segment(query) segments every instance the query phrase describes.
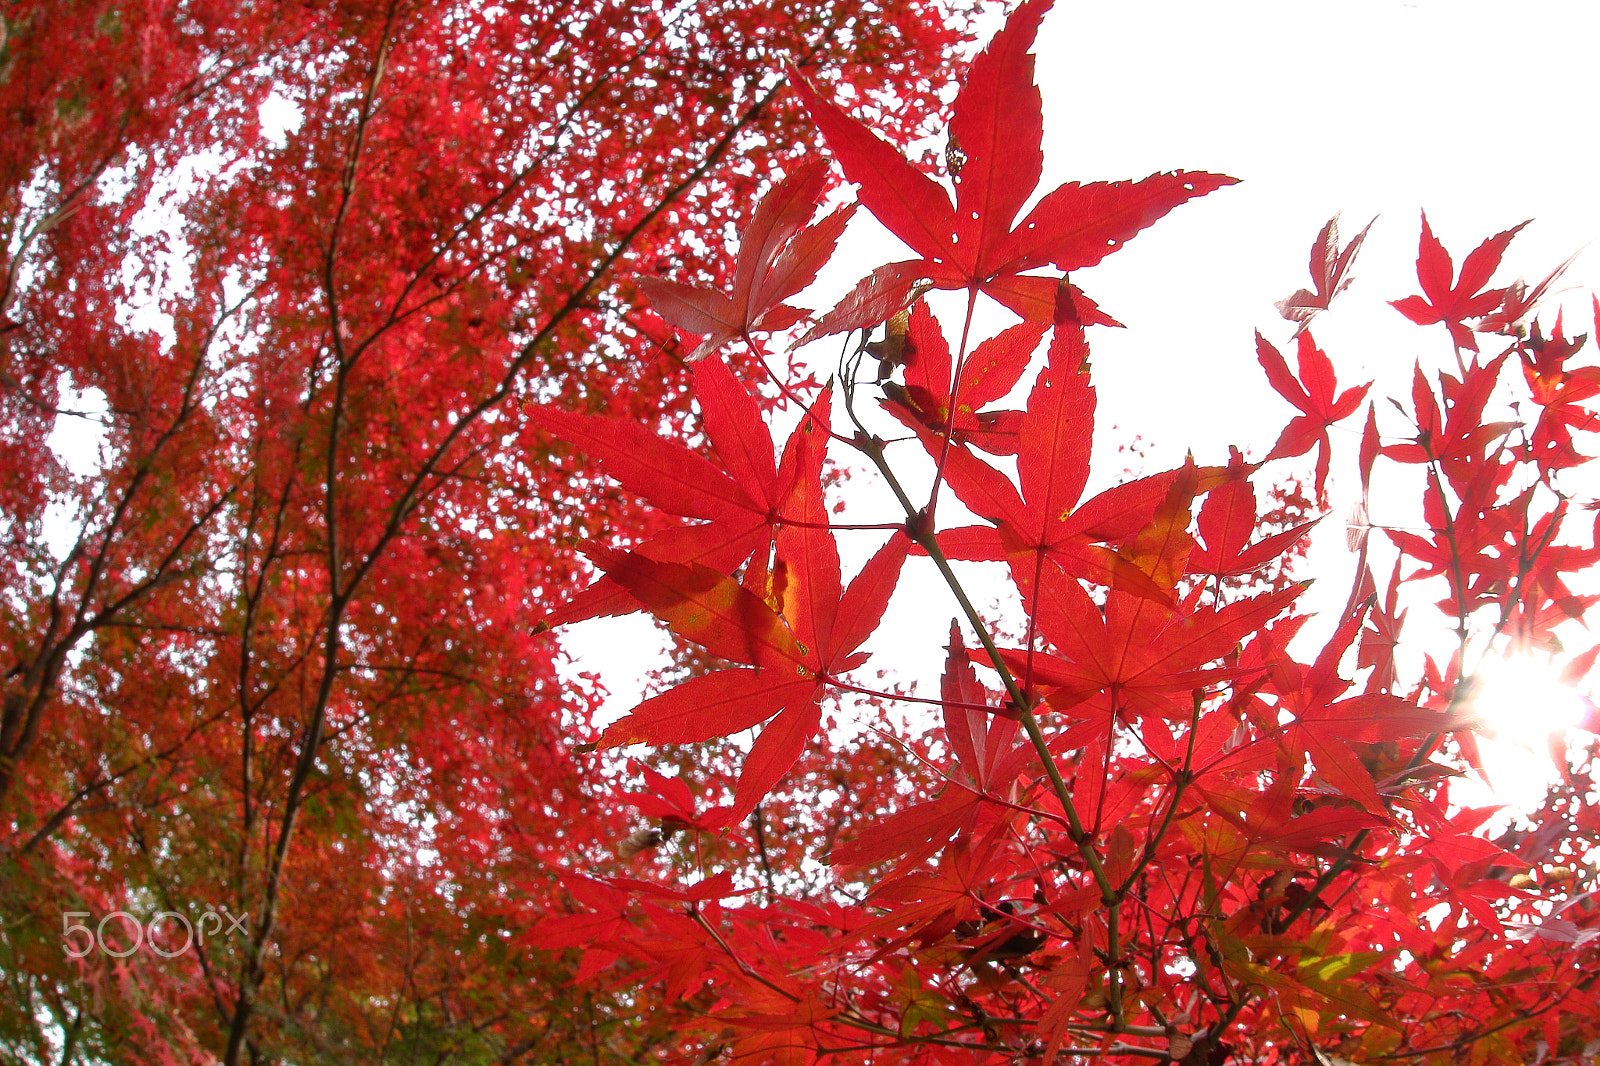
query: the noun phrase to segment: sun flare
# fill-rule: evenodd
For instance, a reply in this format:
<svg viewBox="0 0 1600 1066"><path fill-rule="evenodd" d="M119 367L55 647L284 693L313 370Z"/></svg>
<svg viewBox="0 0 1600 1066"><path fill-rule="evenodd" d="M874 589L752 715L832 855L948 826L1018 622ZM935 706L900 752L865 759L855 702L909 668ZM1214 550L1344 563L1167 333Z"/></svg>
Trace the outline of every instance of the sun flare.
<svg viewBox="0 0 1600 1066"><path fill-rule="evenodd" d="M1478 743L1495 802L1526 810L1538 805L1548 787L1560 774L1550 755L1552 734L1558 738L1578 728L1585 720L1590 704L1580 693L1560 679L1560 665L1535 655L1519 654L1506 657L1492 656L1479 670L1479 687L1473 709L1483 724Z"/></svg>
<svg viewBox="0 0 1600 1066"><path fill-rule="evenodd" d="M1528 654L1519 654L1508 657L1491 657L1479 671L1480 686L1475 702L1476 712L1498 741L1543 748L1549 733L1571 730L1583 722L1588 702L1571 686L1561 681L1557 665Z"/></svg>

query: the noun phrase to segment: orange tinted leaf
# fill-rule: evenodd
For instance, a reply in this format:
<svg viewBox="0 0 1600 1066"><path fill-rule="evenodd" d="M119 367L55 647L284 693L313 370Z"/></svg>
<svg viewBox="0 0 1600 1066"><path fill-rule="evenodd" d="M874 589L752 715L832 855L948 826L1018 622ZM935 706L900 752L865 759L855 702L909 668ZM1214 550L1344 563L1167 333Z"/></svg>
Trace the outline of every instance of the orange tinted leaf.
<svg viewBox="0 0 1600 1066"><path fill-rule="evenodd" d="M594 547L589 556L616 581L677 633L725 659L762 666L774 665L805 676L810 658L799 646L780 617L769 605L731 578L702 565L653 561L635 553L624 554Z"/></svg>

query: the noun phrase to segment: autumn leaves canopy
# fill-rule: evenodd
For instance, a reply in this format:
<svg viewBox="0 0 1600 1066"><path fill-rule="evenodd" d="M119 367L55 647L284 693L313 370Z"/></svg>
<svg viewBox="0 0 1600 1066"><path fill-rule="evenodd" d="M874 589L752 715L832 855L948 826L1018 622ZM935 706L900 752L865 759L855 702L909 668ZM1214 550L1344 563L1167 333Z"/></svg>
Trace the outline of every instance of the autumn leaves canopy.
<svg viewBox="0 0 1600 1066"><path fill-rule="evenodd" d="M1180 171L1131 182L1070 183L1044 195L1019 223L1042 172L1042 118L1031 47L1048 1L1020 7L975 62L954 107L947 160L955 197L796 73L793 85L864 205L920 256L873 271L800 339L871 328L899 316L905 384L887 383L883 407L913 430L939 465L940 479L982 523L934 530L932 508L914 511L846 589L822 488L823 459L832 433L829 389L812 403L777 460L758 398L714 354L735 341L764 352L755 335L789 330L807 316L786 302L811 283L832 252L854 205L810 222L827 188L826 160L803 165L768 191L743 233L732 290L726 293L652 277L639 281L654 309L674 327L703 337L689 354L710 456L623 420L538 407L534 420L599 461L606 472L677 521L628 552L588 549L604 578L577 600L551 611L540 627L643 608L683 637L741 668L706 673L646 701L607 729L598 747L697 742L761 726L727 820L743 819L791 766L820 723L819 701L833 681L866 661L858 648L878 625L908 552L1008 563L1035 632L1057 650L973 651L973 661L1014 674L1026 700L1085 722L1063 736L1085 741L1118 715L1147 720L1147 736L1191 715L1189 692L1225 680L1260 679L1267 665L1238 666L1236 648L1290 607L1298 585L1212 609L1177 590L1186 575L1240 576L1258 570L1300 541L1309 523L1251 543L1257 517L1249 466L1180 470L1138 479L1085 500L1095 409L1084 326L1114 323L1063 276L1028 273L1050 265L1063 272L1094 265L1174 207L1234 181L1221 175ZM1336 391L1331 364L1302 331L1298 380L1266 339L1258 340L1269 381L1299 410L1269 459L1318 450L1317 489L1328 474L1328 427L1355 412L1367 387ZM920 297L932 287L991 296L1025 320L953 360L948 343ZM1317 293L1296 293L1291 318L1304 323L1340 290L1362 235L1341 252L1330 223ZM1022 411L977 411L1013 391L1047 331L1049 352ZM1297 729L1302 745L1352 729L1337 720L1371 713L1360 700ZM1438 714L1418 711L1394 720L1410 736L1448 725ZM970 449L1017 457L1015 482ZM1379 814L1370 783L1350 793ZM1186 530L1202 495L1198 542ZM845 444L882 448L861 434ZM1098 601L1082 583L1106 589Z"/></svg>
<svg viewBox="0 0 1600 1066"><path fill-rule="evenodd" d="M1595 421L1583 402L1600 392L1600 370L1565 365L1583 342L1527 328L1527 312L1550 285L1486 288L1515 229L1490 238L1456 271L1424 219L1418 274L1423 293L1393 304L1415 323L1447 327L1460 375L1416 373L1405 430L1381 437L1370 384L1342 384L1308 326L1345 290L1366 230L1342 248L1332 221L1312 245L1311 284L1278 304L1293 328L1294 361L1258 334L1256 359L1293 414L1260 462L1194 463L1091 491L1097 393L1090 377L1089 326L1116 324L1065 275L1098 262L1173 208L1234 180L1192 171L1058 188L1037 198L1043 121L1030 51L1048 2L1022 5L973 64L952 112L945 169L953 194L795 72L791 84L859 200L917 256L873 269L834 307L812 316L790 304L829 259L854 206L813 219L828 189L824 162L801 165L771 187L743 232L730 292L648 277L639 288L664 321L684 333L703 440L693 448L630 420L537 406L529 417L654 507L660 521L628 550L587 546L601 580L542 619L541 627L644 609L716 661L610 724L593 748L690 744L757 729L727 807L650 772L638 810L661 814L661 827L726 837L753 823L822 733L824 698L844 691L887 703L902 698L856 672L907 566L936 567L956 604L939 691L936 747L917 753L934 784L905 787L865 830L829 843L840 904L782 898L768 868L765 906L721 907L738 889L724 869L682 886L569 877L580 912L542 920L539 936L665 973L670 991L715 990L691 1025L745 1057L803 1064L847 1048L914 1048L931 1063L982 1050L996 1062L1073 1053L1218 1065L1246 1038L1266 1063L1296 1041L1407 1056L1396 1048L1466 1047L1554 1008L1549 986L1517 985L1519 967L1571 968L1574 960L1503 952L1501 918L1517 913L1527 940L1566 935L1494 874L1524 861L1472 834L1483 818L1452 806L1447 780L1475 762L1468 633L1479 610L1498 612L1477 659L1505 636L1530 647L1594 603L1567 585L1600 551L1553 543L1570 506L1550 477L1585 460L1573 439ZM1368 572L1369 524L1351 523L1356 580L1328 638L1306 664L1289 649L1307 622L1285 563L1313 527L1308 500L1270 512L1257 492L1265 464L1314 454L1309 495L1325 506L1337 426L1367 407L1356 463L1364 495L1379 460L1424 470L1423 529L1383 529L1398 558L1386 589ZM1433 578L1451 585L1438 607L1458 623L1459 647L1405 689L1396 657L1402 584ZM899 512L892 521L847 523L825 493L829 447L870 463ZM766 365L772 335L789 331L794 345L857 331L828 384L792 380ZM957 568L972 561L1004 564L1023 611L1005 628L978 612ZM1524 441L1484 414L1514 349L1540 415ZM966 292L966 322L952 346L926 299L936 289ZM980 296L1022 318L989 338L969 336ZM837 537L885 536L847 584ZM921 447L935 474L924 496L888 457ZM765 412L790 402L799 420L778 449ZM1471 1006L1480 984L1508 997L1487 1022ZM1467 361L1482 334L1508 338L1506 354ZM764 370L780 400L747 384ZM1475 969L1439 976L1456 953ZM1531 487L1506 496L1517 469Z"/></svg>
<svg viewBox="0 0 1600 1066"><path fill-rule="evenodd" d="M1172 588L1190 541L1174 524L1201 487L1195 472L1150 477L1081 502L1088 476L1094 405L1083 326L1113 322L1062 276L1027 273L1050 265L1063 272L1094 265L1172 208L1235 180L1205 173L1158 174L1140 181L1061 185L1017 222L1042 173L1042 113L1030 51L1047 1L1022 6L975 61L954 108L948 157L955 197L796 73L794 87L865 206L922 257L875 270L801 339L875 327L911 306L904 403L888 405L941 460L943 477L966 505L989 524L944 530L937 540L951 559L1007 559L1029 595L1040 580L1052 605L1078 577L1115 587L1172 620ZM821 489L822 460L831 432L827 392L812 404L777 463L757 398L711 355L731 343L795 326L805 315L785 302L813 281L855 207L844 207L809 225L826 187L826 160L797 169L767 192L742 235L733 288L725 293L652 277L639 282L652 307L673 326L704 337L688 355L714 459L619 420L543 408L534 414L555 436L585 450L623 485L684 522L626 553L590 551L606 580L544 620L547 626L642 607L715 655L750 668L708 674L653 698L608 729L600 745L696 742L769 722L752 752L729 818L742 819L794 760L819 723L818 701L829 681L865 660L856 649L876 628L915 533L893 536L846 591ZM919 296L932 287L989 295L1025 318L1024 323L963 354L955 381L949 346ZM1016 386L1042 336L1054 326L1050 357L1022 412L975 413ZM1233 612L1228 621L1198 623L1212 639L1195 638L1196 665L1220 655L1244 633ZM1017 455L1021 490L957 443L968 436L991 452ZM1086 617L1077 602L1042 615L1045 636L1060 637ZM1178 690L1194 680L1180 667L1169 685L1138 681L1148 668L1128 665L1128 692ZM1129 640L1151 635L1122 630L1097 640L1105 659L1122 661ZM1166 528L1164 545L1130 545L1160 511ZM1293 597L1253 613L1268 619Z"/></svg>

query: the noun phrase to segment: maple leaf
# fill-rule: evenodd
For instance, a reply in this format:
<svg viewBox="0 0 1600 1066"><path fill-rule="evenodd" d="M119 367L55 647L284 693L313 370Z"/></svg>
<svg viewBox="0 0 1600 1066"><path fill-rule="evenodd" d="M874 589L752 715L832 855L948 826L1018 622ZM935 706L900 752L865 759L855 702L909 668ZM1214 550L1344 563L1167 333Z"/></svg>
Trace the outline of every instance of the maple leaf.
<svg viewBox="0 0 1600 1066"><path fill-rule="evenodd" d="M1525 509L1531 494L1524 492L1513 506L1482 506L1499 482L1496 476L1473 480L1476 491L1466 497L1451 522L1447 518L1446 507L1436 491L1425 494L1422 512L1431 532L1431 537L1401 529L1385 529L1386 536L1407 556L1427 565L1408 577L1410 581L1426 576L1458 574L1465 587L1452 587L1439 605L1453 616L1457 611L1457 596L1466 598L1463 606L1469 611L1483 604L1499 602L1506 573L1507 540L1526 518Z"/></svg>
<svg viewBox="0 0 1600 1066"><path fill-rule="evenodd" d="M1220 576L1237 576L1256 570L1292 547L1320 520L1312 520L1250 544L1257 522L1257 511L1254 487L1248 477L1249 471L1237 449L1231 449L1226 483L1211 489L1198 516L1198 530L1205 543L1188 552L1187 572Z"/></svg>
<svg viewBox="0 0 1600 1066"><path fill-rule="evenodd" d="M1465 319L1488 315L1501 305L1506 289L1485 289L1510 241L1528 222L1523 223L1488 238L1465 259L1457 279L1451 257L1434 235L1424 211L1416 272L1424 294L1390 302L1394 307L1419 326L1445 322L1457 349L1479 351L1472 329L1463 324Z"/></svg>
<svg viewBox="0 0 1600 1066"><path fill-rule="evenodd" d="M1551 334L1547 340L1535 325L1532 335L1518 349L1525 377L1535 403L1545 408L1575 403L1600 393L1600 367L1565 368L1566 361L1584 346L1586 337L1567 338L1563 333L1562 318L1559 312ZM1594 300L1596 320L1600 324L1600 297Z"/></svg>
<svg viewBox="0 0 1600 1066"><path fill-rule="evenodd" d="M747 756L726 825L742 820L791 767L821 721L818 702L833 675L858 667L866 658L856 650L878 625L910 543L898 534L880 550L842 594L837 590L836 554L832 597L813 595L828 588L826 563L815 573L791 573L798 594L789 603L796 617L784 618L733 579L699 568L656 562L641 556L602 555L596 560L676 632L730 661L754 664L758 669L723 670L697 677L645 701L605 730L597 746L600 750L635 743L668 744L695 743L767 723Z"/></svg>
<svg viewBox="0 0 1600 1066"><path fill-rule="evenodd" d="M634 743L693 743L766 723L747 756L726 821L731 824L745 818L793 764L820 724L819 700L833 676L860 667L867 657L857 650L881 621L910 545L907 537L897 532L841 591L840 563L820 486L826 437L809 418L794 432L784 462L797 470L797 486L774 544L775 562L763 586L753 589L706 566L657 561L639 553L623 554L596 548L591 554L600 568L675 632L723 658L756 668L719 671L695 678L647 700L605 730L596 746L601 749ZM826 394L811 412L816 419L827 418Z"/></svg>
<svg viewBox="0 0 1600 1066"><path fill-rule="evenodd" d="M1373 671L1366 686L1366 692L1388 692L1394 688L1398 676L1395 658L1395 652L1407 612L1397 608L1401 557L1397 555L1394 565L1394 572L1388 584L1388 593L1384 603L1370 610L1367 627L1361 631L1357 665L1361 668L1371 667ZM1370 587L1372 580L1368 573L1363 584Z"/></svg>
<svg viewBox="0 0 1600 1066"><path fill-rule="evenodd" d="M1468 484L1482 474L1481 464L1486 447L1515 427L1515 422L1484 422L1483 414L1507 357L1504 353L1483 366L1475 363L1468 366L1462 380L1443 374L1444 412L1419 364L1414 367L1412 390L1413 416L1419 432L1413 441L1382 446L1381 455L1401 463L1416 464L1437 461L1454 484L1459 484L1465 493L1473 491ZM1482 494L1484 486L1480 485L1476 492Z"/></svg>
<svg viewBox="0 0 1600 1066"><path fill-rule="evenodd" d="M1022 414L1015 411L979 411L982 406L1006 396L1018 382L1047 327L1042 323L1021 323L979 343L963 363L955 389L960 405L951 412L953 370L950 348L925 302L918 300L911 309L901 357L905 372L905 385L885 382L885 409L909 428L948 432L956 443L968 443L996 455L1016 454Z"/></svg>
<svg viewBox="0 0 1600 1066"><path fill-rule="evenodd" d="M760 330L782 330L796 323L806 314L782 302L810 285L832 252L856 205L849 205L834 211L814 226L805 227L821 198L827 182L827 163L819 160L805 163L768 190L742 234L731 292L725 293L648 276L637 281L659 314L673 326L706 336L684 360L692 363L706 358L730 342Z"/></svg>
<svg viewBox="0 0 1600 1066"><path fill-rule="evenodd" d="M529 939L548 951L581 946L585 951L580 974L585 977L610 965L619 955L612 946L632 929L628 919L630 896L605 882L570 872L560 878L564 888L586 908L571 914L545 914L529 929Z"/></svg>
<svg viewBox="0 0 1600 1066"><path fill-rule="evenodd" d="M1001 649L1009 669L1046 687L1045 701L1053 709L1104 722L1104 717L1124 711L1164 718L1188 714L1187 701L1179 708L1167 697L1241 674L1235 667L1206 667L1230 652L1249 634L1266 625L1304 591L1304 584L1227 605L1219 610L1203 608L1190 613L1112 589L1103 608L1094 602L1076 579L1048 563L1038 569L1036 621L1039 631L1055 647L1057 654Z"/></svg>
<svg viewBox="0 0 1600 1066"><path fill-rule="evenodd" d="M1580 253L1575 253L1556 267L1531 289L1521 277L1508 285L1500 307L1483 318L1476 326L1477 331L1498 333L1506 336L1521 337L1525 335L1525 322L1534 309L1545 297L1554 283L1571 267Z"/></svg>
<svg viewBox="0 0 1600 1066"><path fill-rule="evenodd" d="M624 793L629 803L644 816L658 819L668 827L702 829L713 828L720 824L720 809L714 808L704 814L697 814L694 796L682 777L665 777L647 766L635 762L629 768L642 776L648 791Z"/></svg>
<svg viewBox="0 0 1600 1066"><path fill-rule="evenodd" d="M680 443L662 438L645 427L623 419L577 414L545 404L526 409L531 421L598 460L603 470L624 486L668 513L704 523L669 527L634 549L658 561L701 564L719 572L729 573L770 541L786 501L794 494L800 473L793 461L780 470L773 460L774 444L755 397L719 359L696 364L695 383L706 434L722 467ZM606 577L544 617L538 625L545 629L603 615L632 612L638 604L614 579ZM805 418L790 441L790 452L801 433L809 433L815 421Z"/></svg>
<svg viewBox="0 0 1600 1066"><path fill-rule="evenodd" d="M1332 300L1352 283L1348 272L1375 219L1371 222L1341 251L1338 247L1337 213L1323 227L1311 248L1310 265L1315 291L1300 289L1275 304L1281 315L1297 325L1294 336L1298 337L1309 325L1310 320L1319 312L1329 309Z"/></svg>
<svg viewBox="0 0 1600 1066"><path fill-rule="evenodd" d="M1281 730L1280 741L1296 761L1310 756L1318 774L1339 794L1352 799L1374 816L1389 816L1370 771L1362 763L1350 742L1376 743L1460 729L1465 723L1461 717L1422 707L1397 695L1373 692L1340 699L1353 683L1339 676L1338 665L1361 630L1367 612L1364 606L1348 613L1310 667L1303 667L1290 657L1271 633L1264 635L1261 650L1271 663L1270 684L1281 698L1272 714L1281 721L1286 711L1293 719Z"/></svg>
<svg viewBox="0 0 1600 1066"><path fill-rule="evenodd" d="M971 664L958 623L952 620L944 674L941 680L942 708L945 734L958 763L976 787L982 790L994 790L1005 786L1015 779L1031 756L1029 747L1015 744L1020 727L1016 718L996 714L990 707L990 694L979 682Z"/></svg>
<svg viewBox="0 0 1600 1066"><path fill-rule="evenodd" d="M1529 450L1543 470L1565 469L1580 464L1588 459L1575 449L1572 436L1574 430L1600 431L1600 422L1595 412L1578 404L1600 393L1600 367L1565 367L1566 360L1583 347L1586 337L1569 338L1563 336L1561 316L1559 312L1551 336L1545 339L1536 322L1528 337L1518 348L1525 380L1535 403L1542 408ZM1600 325L1600 297L1595 302L1595 321Z"/></svg>
<svg viewBox="0 0 1600 1066"><path fill-rule="evenodd" d="M948 155L956 189L954 203L946 189L911 165L899 152L818 92L804 76L795 76L794 87L850 181L857 183L862 204L921 258L878 268L802 338L801 342L882 322L911 302L919 280L938 288L980 290L1030 321L1116 324L1066 280L1024 273L1049 264L1064 272L1092 266L1178 205L1237 180L1216 174L1179 171L1132 182L1068 183L1045 195L1014 229L1012 223L1042 177L1042 106L1030 50L1051 0L1031 0L1018 8L973 64L953 107Z"/></svg>
<svg viewBox="0 0 1600 1066"><path fill-rule="evenodd" d="M1347 854L1337 842L1352 832L1385 826L1388 819L1370 814L1353 805L1324 805L1296 815L1296 801L1299 797L1298 774L1281 773L1265 791L1239 788L1210 776L1200 776L1196 787L1209 808L1229 823L1238 832L1241 842L1252 846L1337 857Z"/></svg>
<svg viewBox="0 0 1600 1066"><path fill-rule="evenodd" d="M1274 389L1301 412L1284 429L1267 460L1302 455L1317 446L1315 489L1319 497L1324 497L1331 452L1327 428L1355 412L1373 383L1347 389L1335 398L1336 381L1331 363L1325 353L1318 349L1309 331L1298 333L1298 380L1290 372L1281 354L1258 332L1256 336L1258 359Z"/></svg>
<svg viewBox="0 0 1600 1066"><path fill-rule="evenodd" d="M939 532L939 545L949 558L973 561L1009 561L1020 588L1026 588L1031 570L1045 557L1090 580L1166 601L1170 593L1132 560L1105 544L1133 538L1149 521L1175 482L1176 472L1158 474L1117 486L1085 501L1079 501L1088 482L1096 397L1085 366L1088 350L1081 325L1057 325L1046 359L1018 425L1018 472L1021 491L1000 472L957 445L944 450L943 438L914 425L929 454L946 457L945 479L967 508L994 525L960 527Z"/></svg>
<svg viewBox="0 0 1600 1066"><path fill-rule="evenodd" d="M988 691L977 679L957 621L952 620L941 693L945 738L969 784L953 780L935 800L908 807L876 822L869 830L833 850L832 861L843 867L861 867L899 857L905 869L919 863L947 842L958 831L971 831L986 795L1010 786L1032 758L1032 748L1015 743L1020 726L1015 718L997 714Z"/></svg>

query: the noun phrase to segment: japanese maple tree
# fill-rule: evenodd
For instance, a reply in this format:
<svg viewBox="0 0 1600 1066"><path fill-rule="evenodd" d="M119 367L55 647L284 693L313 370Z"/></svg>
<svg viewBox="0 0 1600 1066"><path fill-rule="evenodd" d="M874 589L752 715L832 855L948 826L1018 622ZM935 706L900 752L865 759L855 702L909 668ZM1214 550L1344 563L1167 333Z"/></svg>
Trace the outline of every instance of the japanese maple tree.
<svg viewBox="0 0 1600 1066"><path fill-rule="evenodd" d="M1552 740L1557 773L1544 803L1495 833L1458 782L1478 772L1482 680L1505 655L1562 656L1561 681L1582 687L1600 649L1581 645L1600 533L1583 480L1600 374L1568 322L1533 317L1554 281L1494 283L1512 228L1455 262L1423 219L1417 284L1393 305L1440 345L1406 396L1382 402L1314 332L1349 287L1360 244L1327 225L1311 247L1311 280L1246 349L1284 402L1280 434L1119 482L1092 464L1098 404L1090 341L1115 320L1069 278L1231 177L1188 171L1039 190L1043 109L1030 52L1049 0L1025 2L959 77L941 158L906 159L900 147L936 133L958 33L935 3L462 4L440 0L240 5L16 1L0 9L0 202L8 232L0 304L6 673L0 724L0 1050L19 1062L1180 1062L1185 1063L1588 1062L1598 1048L1595 740ZM639 610L672 633L677 661L632 712L597 730L594 680L561 668L560 626ZM907 575L930 566L951 596L941 673L913 691L874 636ZM799 307L853 213L865 209L910 247L827 309ZM1295 571L1328 484L1357 479L1365 500L1348 524L1351 580L1323 604ZM822 339L843 354L826 382L797 369L794 348ZM1022 321L977 337L978 304L993 301ZM979 574L1006 572L1016 608L991 608ZM97 454L67 462L69 426L92 426ZM836 165L860 205L827 206Z"/></svg>
<svg viewBox="0 0 1600 1066"><path fill-rule="evenodd" d="M1600 560L1600 525L1578 479L1600 377L1577 361L1588 339L1531 317L1550 282L1489 287L1513 228L1489 239L1456 270L1424 219L1417 267L1422 294L1393 302L1413 323L1448 327L1445 368L1416 367L1411 395L1389 407L1341 377L1312 329L1346 288L1365 230L1342 249L1332 221L1312 245L1312 285L1280 302L1297 367L1263 334L1254 346L1268 381L1294 412L1275 442L1243 442L1219 465L1186 464L1090 493L1095 414L1089 328L1110 321L1063 273L1095 263L1177 206L1233 180L1189 171L1060 188L1039 196L1041 108L1029 50L1049 0L1020 6L968 70L949 119L948 190L811 83L793 86L862 204L919 256L875 269L798 340L853 332L828 383L794 380L766 329L800 320L787 303L835 240L840 212L806 225L822 184L809 163L772 188L753 217L731 292L658 279L642 291L692 350L702 450L663 439L650 426L550 404L531 417L657 510L661 526L630 550L591 548L599 581L539 625L643 609L689 649L690 668L578 751L627 750L654 765L606 763L641 825L618 851L634 868L616 877L569 871L567 907L533 926L528 942L574 951L594 989L660 989L679 1037L667 1061L1354 1063L1591 1062L1600 1041L1595 973L1596 739L1552 738L1557 780L1543 804L1491 839L1457 781L1480 772L1478 696L1487 667L1505 656L1561 653L1595 601L1578 578ZM937 698L883 686L869 642L913 555L929 558L951 594L952 623ZM1264 513L1261 498L1298 499L1296 458L1316 451L1310 491L1321 501L1330 478L1358 476L1365 500L1348 526L1352 578L1316 626L1291 560L1316 522L1305 508ZM980 612L971 562L1005 563L1020 609L1005 619ZM936 711L940 726L901 734L869 711L902 705ZM992 338L973 337L976 304L992 298L1024 320ZM927 301L941 288L965 293L959 339L952 345ZM823 452L866 467L847 496L829 500ZM794 428L780 451L768 424L771 397L786 400ZM843 579L844 538L876 538L854 578ZM1582 685L1600 647L1568 659L1561 682ZM869 715L865 741L839 728L843 708ZM908 450L933 461L932 485L912 480ZM1366 412L1347 449L1331 431ZM749 745L715 744L753 729Z"/></svg>
<svg viewBox="0 0 1600 1066"><path fill-rule="evenodd" d="M542 401L684 428L693 416L677 348L636 294L634 276L666 272L704 289L745 278L723 248L775 174L811 165L813 131L783 89L786 68L882 107L899 142L929 134L965 19L960 4L820 2L553 3L362 0L332 4L7 0L0 8L0 602L0 1059L19 1062L630 1061L672 1035L646 999L576 986L570 957L524 948L519 935L558 904L560 870L605 862L632 819L600 802L566 747L588 736L597 686L570 675L530 622L587 580L575 543L620 530L642 541L661 524L584 459L550 445L533 413Z"/></svg>

